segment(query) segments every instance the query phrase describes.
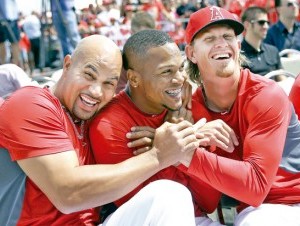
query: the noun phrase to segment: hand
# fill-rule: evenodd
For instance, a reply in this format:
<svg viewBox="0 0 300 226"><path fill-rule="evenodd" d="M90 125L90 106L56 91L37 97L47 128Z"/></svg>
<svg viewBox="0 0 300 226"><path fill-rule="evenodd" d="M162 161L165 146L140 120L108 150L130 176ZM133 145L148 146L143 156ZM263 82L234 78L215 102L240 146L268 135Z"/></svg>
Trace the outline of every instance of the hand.
<svg viewBox="0 0 300 226"><path fill-rule="evenodd" d="M192 112L183 107L182 106L179 110L175 111L173 111L169 110L164 120L172 123L176 123L176 124L184 120L186 120L192 123L192 125L194 121L192 116Z"/></svg>
<svg viewBox="0 0 300 226"><path fill-rule="evenodd" d="M167 121L173 123L178 123L184 120L186 120L192 123L194 122L193 119L191 111L192 103L191 104L192 98L192 86L187 79L186 79L183 85L182 92L182 105L180 109L176 111L171 111L169 110L167 116L166 114L165 121Z"/></svg>
<svg viewBox="0 0 300 226"><path fill-rule="evenodd" d="M236 148L234 147L239 145L239 144L238 140L234 132L226 123L219 119L212 121L208 122L197 130L197 133L202 133L202 137L210 139L208 143L203 142L202 141L201 146L215 146L220 148L230 153Z"/></svg>
<svg viewBox="0 0 300 226"><path fill-rule="evenodd" d="M131 132L127 133L126 136L128 139L132 139L133 141L130 142L126 145L131 148L135 148L140 147L140 148L134 151L133 154L136 155L143 153L150 150L152 148L153 138L154 140L155 129L147 126L136 126L138 127L133 127L131 128Z"/></svg>
<svg viewBox="0 0 300 226"><path fill-rule="evenodd" d="M190 80L186 79L183 85L182 92L182 108L187 108L185 109L191 110L192 106L192 86L189 81ZM186 73L185 71L184 73Z"/></svg>
<svg viewBox="0 0 300 226"><path fill-rule="evenodd" d="M186 152L194 151L199 145L199 141L196 136L195 129L192 124L187 121L183 121L176 124L172 124L166 121L163 125L156 129L155 135L153 143L153 149L155 152L162 169L178 162L183 158Z"/></svg>

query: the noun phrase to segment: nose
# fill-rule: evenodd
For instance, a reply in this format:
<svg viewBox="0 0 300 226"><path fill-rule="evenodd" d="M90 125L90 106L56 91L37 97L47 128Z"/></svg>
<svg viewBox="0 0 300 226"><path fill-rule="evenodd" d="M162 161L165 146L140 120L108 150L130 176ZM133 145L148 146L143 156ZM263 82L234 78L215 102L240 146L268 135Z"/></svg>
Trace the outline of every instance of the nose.
<svg viewBox="0 0 300 226"><path fill-rule="evenodd" d="M172 78L172 83L182 83L187 79L187 75L185 71L184 70L182 71L178 70L175 75L173 79Z"/></svg>
<svg viewBox="0 0 300 226"><path fill-rule="evenodd" d="M100 98L102 95L103 94L101 85L99 84L93 84L89 86L89 90L93 97L96 98Z"/></svg>
<svg viewBox="0 0 300 226"><path fill-rule="evenodd" d="M215 45L216 48L226 47L228 44L224 37L222 36L218 38L216 38Z"/></svg>

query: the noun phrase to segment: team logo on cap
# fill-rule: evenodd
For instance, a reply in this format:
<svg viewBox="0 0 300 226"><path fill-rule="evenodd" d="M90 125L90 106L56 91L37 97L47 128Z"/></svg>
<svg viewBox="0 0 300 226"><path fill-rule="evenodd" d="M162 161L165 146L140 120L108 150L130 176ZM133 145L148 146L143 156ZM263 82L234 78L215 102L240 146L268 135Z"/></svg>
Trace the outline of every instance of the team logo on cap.
<svg viewBox="0 0 300 226"><path fill-rule="evenodd" d="M217 20L224 19L224 18L218 7L213 6L213 7L210 8L211 14L211 21Z"/></svg>

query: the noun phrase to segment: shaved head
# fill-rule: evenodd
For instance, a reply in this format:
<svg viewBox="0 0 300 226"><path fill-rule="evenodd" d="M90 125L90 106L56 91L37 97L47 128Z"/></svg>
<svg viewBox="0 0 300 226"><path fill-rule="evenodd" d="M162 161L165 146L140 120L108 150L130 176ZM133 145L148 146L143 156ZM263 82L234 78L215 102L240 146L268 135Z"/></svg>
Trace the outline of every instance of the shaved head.
<svg viewBox="0 0 300 226"><path fill-rule="evenodd" d="M52 91L62 104L75 118L85 120L90 119L94 115L106 104L110 101L114 94L121 71L122 65L122 59L121 52L117 45L111 40L104 36L100 35L93 35L85 38L80 41L72 55L73 56L67 55L64 59L63 72L61 77ZM89 102L85 100L91 100Z"/></svg>
<svg viewBox="0 0 300 226"><path fill-rule="evenodd" d="M120 54L121 53L119 48L113 41L106 37L102 35L91 35L81 40L78 44L75 50L72 55L72 58L75 63L78 59L80 62L83 58L87 57L91 57L91 54L96 54L97 56L100 52L102 56L104 59L107 55L108 56L112 58L117 57L117 59Z"/></svg>

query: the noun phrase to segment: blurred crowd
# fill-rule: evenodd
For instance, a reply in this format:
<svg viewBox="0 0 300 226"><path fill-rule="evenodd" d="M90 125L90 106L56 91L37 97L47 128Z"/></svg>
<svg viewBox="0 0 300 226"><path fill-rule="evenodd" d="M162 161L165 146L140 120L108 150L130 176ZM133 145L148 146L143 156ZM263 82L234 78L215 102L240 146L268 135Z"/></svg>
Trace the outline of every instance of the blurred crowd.
<svg viewBox="0 0 300 226"><path fill-rule="evenodd" d="M33 12L29 15L25 16L19 11L17 20L20 31L20 39L17 38L19 47L19 60L13 60L15 53L8 47L13 46L13 41L6 42L5 48L9 51L2 59L0 64L12 62L18 65L31 74L35 70L42 71L44 67L56 68L60 68L64 55L72 52L72 49L66 47L67 38L69 38L75 47L79 39L94 34L101 34L110 38L122 49L125 42L133 32L132 24L132 20L138 12L144 12L150 15L154 22L150 21L147 16L140 16L137 21L138 26L143 26L150 27L148 23L154 23L154 28L168 32L183 51L185 43L184 39L185 29L190 14L204 7L214 5L224 8L233 13L240 18L244 10L251 6L259 6L267 9L270 25L278 21L278 15L275 6L275 0L187 0L111 0L95 1L95 4L89 4L86 8L80 9L76 9L72 0L65 1L51 0L51 8L56 8L57 13L51 9L46 10L42 12ZM77 26L77 31L70 29L60 31L63 27L55 24L55 14L58 18L56 20L58 24L65 24L69 26L68 18L71 19L66 9L69 7L73 14L74 12ZM59 2L61 5L58 7L54 4Z"/></svg>

